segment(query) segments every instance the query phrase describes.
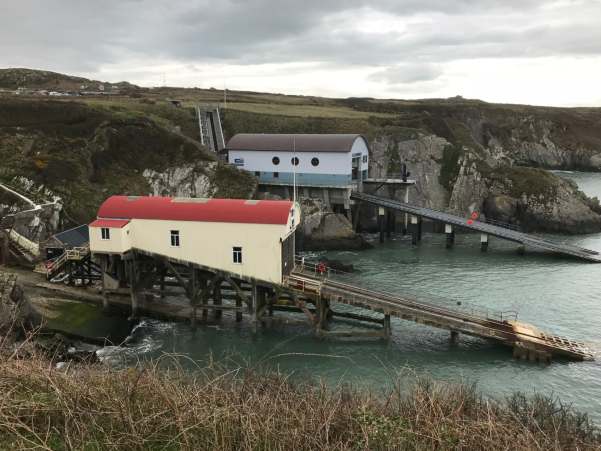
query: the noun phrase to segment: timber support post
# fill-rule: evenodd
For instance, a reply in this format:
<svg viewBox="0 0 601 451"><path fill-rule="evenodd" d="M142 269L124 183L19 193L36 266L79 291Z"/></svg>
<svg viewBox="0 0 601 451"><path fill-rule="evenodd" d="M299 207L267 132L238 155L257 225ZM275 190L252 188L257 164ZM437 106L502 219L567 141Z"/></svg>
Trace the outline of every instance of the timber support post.
<svg viewBox="0 0 601 451"><path fill-rule="evenodd" d="M138 316L138 309L137 286L138 270L137 266L137 262L134 253L132 259L127 263L129 270L130 291L131 303L131 312L130 319L136 319Z"/></svg>
<svg viewBox="0 0 601 451"><path fill-rule="evenodd" d="M109 303L108 292L106 286L106 276L108 268L108 257L102 257L101 266L102 288L103 307L103 311L106 313L109 309Z"/></svg>
<svg viewBox="0 0 601 451"><path fill-rule="evenodd" d="M449 249L453 247L455 240L455 233L453 229L453 225L449 224L445 224L446 245L446 248Z"/></svg>
<svg viewBox="0 0 601 451"><path fill-rule="evenodd" d="M218 276L218 278L214 281L213 290L213 303L216 307L214 310L214 317L217 321L222 318L222 309L217 307L222 306L222 292L221 288L223 280Z"/></svg>
<svg viewBox="0 0 601 451"><path fill-rule="evenodd" d="M455 330L451 330L450 335L450 343L454 345L458 344L459 334L459 332Z"/></svg>
<svg viewBox="0 0 601 451"><path fill-rule="evenodd" d="M389 340L391 336L391 318L390 314L386 313L384 316L383 321L383 338L387 340Z"/></svg>
<svg viewBox="0 0 601 451"><path fill-rule="evenodd" d="M192 306L191 318L190 321L193 328L197 327L196 326L197 316L197 304L198 306L197 297L197 271L194 267L190 265L190 277L188 285L186 291L186 293Z"/></svg>
<svg viewBox="0 0 601 451"><path fill-rule="evenodd" d="M420 231L421 233L421 227L418 227L418 222L419 220L417 216L411 215L410 221L411 223L411 227L412 243L413 245L417 245L419 240L421 240Z"/></svg>
<svg viewBox="0 0 601 451"><path fill-rule="evenodd" d="M254 280L251 285L251 302L250 309L253 332L257 333L257 328L259 312L259 288Z"/></svg>
<svg viewBox="0 0 601 451"><path fill-rule="evenodd" d="M329 304L329 300L319 296L317 299L317 304L318 316L316 326L316 335L321 336L324 330L327 329L327 323L331 316L331 312Z"/></svg>

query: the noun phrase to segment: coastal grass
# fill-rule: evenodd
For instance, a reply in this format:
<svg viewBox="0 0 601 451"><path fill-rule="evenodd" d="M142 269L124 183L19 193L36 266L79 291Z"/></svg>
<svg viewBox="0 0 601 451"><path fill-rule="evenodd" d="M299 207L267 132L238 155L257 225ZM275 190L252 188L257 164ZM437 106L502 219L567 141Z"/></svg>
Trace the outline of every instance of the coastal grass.
<svg viewBox="0 0 601 451"><path fill-rule="evenodd" d="M250 368L210 365L184 370L181 365L183 357L168 355L155 361L124 369L116 369L100 365L70 363L60 369L48 358L32 353L25 358L14 352L5 352L0 365L0 449L100 450L175 449L235 450L244 449L272 450L435 449L522 449L526 450L597 449L601 448L601 436L586 416L545 396L528 397L518 394L500 402L486 399L472 386L439 384L417 378L409 390L394 383L380 392L355 389L346 385L331 386L315 381L300 382L275 371L260 371Z"/></svg>

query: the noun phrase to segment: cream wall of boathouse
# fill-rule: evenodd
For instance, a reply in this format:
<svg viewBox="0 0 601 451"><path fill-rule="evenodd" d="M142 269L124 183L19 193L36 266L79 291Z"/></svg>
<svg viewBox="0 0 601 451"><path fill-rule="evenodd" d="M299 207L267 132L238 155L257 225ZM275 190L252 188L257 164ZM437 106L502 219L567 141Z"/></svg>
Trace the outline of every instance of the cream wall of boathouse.
<svg viewBox="0 0 601 451"><path fill-rule="evenodd" d="M107 227L110 231L110 239L106 240L102 240L102 227L89 227L90 248L92 252L115 254L123 254L131 249L131 223L130 223L122 227Z"/></svg>
<svg viewBox="0 0 601 451"><path fill-rule="evenodd" d="M243 276L250 277L269 282L282 283L281 252L281 242L291 230L286 225L252 224L182 221L150 220L132 219L132 247L138 250L197 264ZM242 247L242 264L233 263L233 247ZM179 231L179 247L171 245L171 230Z"/></svg>
<svg viewBox="0 0 601 451"><path fill-rule="evenodd" d="M290 211L286 224L268 224L198 221L186 221L147 219L131 219L129 223L122 228L110 228L110 240L102 240L101 227L90 227L90 249L93 254L124 254L132 250L136 250L205 266L209 268L226 271L233 274L279 284L282 280L282 242L293 233L300 222L300 208L297 203ZM234 263L233 254L233 247L242 247L242 263ZM171 233L174 229L179 231L179 246L171 246Z"/></svg>

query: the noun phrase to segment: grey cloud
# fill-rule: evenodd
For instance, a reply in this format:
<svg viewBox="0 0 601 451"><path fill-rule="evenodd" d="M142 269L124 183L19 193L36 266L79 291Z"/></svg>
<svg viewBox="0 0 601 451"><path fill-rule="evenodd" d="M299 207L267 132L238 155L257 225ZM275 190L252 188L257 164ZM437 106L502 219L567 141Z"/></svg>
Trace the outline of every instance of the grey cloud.
<svg viewBox="0 0 601 451"><path fill-rule="evenodd" d="M205 0L173 0L166 2L155 0L98 0L92 3L73 0L23 0L17 5L0 4L0 66L24 65L62 70L93 72L95 68L111 63L125 64L134 58L146 61L165 60L198 65L209 62L248 64L303 62L383 68L373 76L389 83L406 83L440 76L437 64L457 59L570 55L601 55L601 29L597 22L601 14L601 3L595 0L581 1L571 9L558 11L542 7L549 4L544 0L304 0L223 0L216 2ZM377 33L362 31L362 20L371 12L384 13L399 21L412 20L396 31Z"/></svg>

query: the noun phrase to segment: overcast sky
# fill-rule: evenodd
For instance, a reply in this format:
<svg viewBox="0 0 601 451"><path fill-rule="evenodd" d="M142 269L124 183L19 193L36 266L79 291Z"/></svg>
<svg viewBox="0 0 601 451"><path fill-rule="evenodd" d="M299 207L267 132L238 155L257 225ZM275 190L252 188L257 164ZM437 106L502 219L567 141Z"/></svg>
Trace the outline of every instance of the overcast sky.
<svg viewBox="0 0 601 451"><path fill-rule="evenodd" d="M124 80L145 86L209 87L342 97L363 96L386 98L418 98L462 96L490 101L552 105L601 106L601 0L286 0L0 0L0 67L24 67L45 69L114 82Z"/></svg>

